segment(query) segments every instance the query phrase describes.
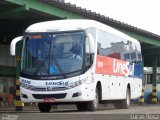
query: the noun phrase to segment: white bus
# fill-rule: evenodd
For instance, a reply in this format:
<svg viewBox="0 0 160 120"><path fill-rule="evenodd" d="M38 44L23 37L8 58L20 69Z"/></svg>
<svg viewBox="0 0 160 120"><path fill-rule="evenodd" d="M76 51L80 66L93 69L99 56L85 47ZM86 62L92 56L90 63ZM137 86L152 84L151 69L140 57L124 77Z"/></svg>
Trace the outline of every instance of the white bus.
<svg viewBox="0 0 160 120"><path fill-rule="evenodd" d="M145 71L144 75L145 81L144 97L145 102L150 103L152 103L152 95L153 83L152 85L153 80L153 76L152 71ZM160 99L160 72L157 72L157 78L156 76L157 84L157 101L159 101Z"/></svg>
<svg viewBox="0 0 160 120"><path fill-rule="evenodd" d="M142 88L142 69L141 58L135 59L134 60L130 59L126 60L125 57L121 57L125 52L129 53L133 51L141 55L141 50L140 43L136 40L108 26L92 20L59 20L55 21L50 21L33 24L26 29L24 37L19 37L14 39L11 44L11 54L15 55L15 43L23 38L23 46L21 58L20 85L21 100L24 102L38 102L38 107L41 112L49 112L52 104L68 104L72 103L76 104L78 110L86 110L93 111L97 109L99 103L102 103L108 101L114 103L116 108L129 108L130 104L130 99L141 96Z"/></svg>

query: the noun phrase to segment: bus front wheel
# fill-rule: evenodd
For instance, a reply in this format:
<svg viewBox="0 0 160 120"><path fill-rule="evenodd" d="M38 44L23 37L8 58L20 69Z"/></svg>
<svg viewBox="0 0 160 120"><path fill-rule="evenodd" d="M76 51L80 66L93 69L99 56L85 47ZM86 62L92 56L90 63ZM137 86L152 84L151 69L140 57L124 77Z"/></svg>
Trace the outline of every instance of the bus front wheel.
<svg viewBox="0 0 160 120"><path fill-rule="evenodd" d="M49 103L38 103L38 107L41 113L42 112L50 112L51 106L51 104Z"/></svg>
<svg viewBox="0 0 160 120"><path fill-rule="evenodd" d="M87 110L86 106L86 102L80 102L76 103L76 104L78 111L86 111Z"/></svg>
<svg viewBox="0 0 160 120"><path fill-rule="evenodd" d="M87 105L86 106L88 111L94 111L98 109L99 101L99 94L98 89L96 89L95 94L95 99L93 101L87 102Z"/></svg>

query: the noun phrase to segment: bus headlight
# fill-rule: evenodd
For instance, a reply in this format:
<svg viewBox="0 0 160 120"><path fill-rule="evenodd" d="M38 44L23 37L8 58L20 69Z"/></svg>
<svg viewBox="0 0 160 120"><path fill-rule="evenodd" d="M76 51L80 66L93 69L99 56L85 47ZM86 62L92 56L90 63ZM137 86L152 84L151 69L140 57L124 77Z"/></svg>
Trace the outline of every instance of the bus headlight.
<svg viewBox="0 0 160 120"><path fill-rule="evenodd" d="M84 80L80 80L75 82L70 82L68 85L68 87L73 88L78 86L82 84L86 81L86 79L82 79Z"/></svg>
<svg viewBox="0 0 160 120"><path fill-rule="evenodd" d="M30 90L34 87L32 86L27 84L21 83L20 86L26 89Z"/></svg>

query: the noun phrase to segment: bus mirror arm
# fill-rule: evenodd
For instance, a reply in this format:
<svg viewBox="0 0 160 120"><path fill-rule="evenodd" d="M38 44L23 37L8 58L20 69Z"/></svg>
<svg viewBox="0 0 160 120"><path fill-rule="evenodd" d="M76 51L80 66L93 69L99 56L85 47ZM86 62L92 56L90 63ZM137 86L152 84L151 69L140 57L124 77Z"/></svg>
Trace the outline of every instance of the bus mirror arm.
<svg viewBox="0 0 160 120"><path fill-rule="evenodd" d="M86 54L86 62L85 66L88 68L92 65L94 56L94 54Z"/></svg>
<svg viewBox="0 0 160 120"><path fill-rule="evenodd" d="M16 52L15 54L16 50L16 43L22 40L23 38L23 36L20 36L15 38L11 41L10 48L10 54L13 56L15 56Z"/></svg>

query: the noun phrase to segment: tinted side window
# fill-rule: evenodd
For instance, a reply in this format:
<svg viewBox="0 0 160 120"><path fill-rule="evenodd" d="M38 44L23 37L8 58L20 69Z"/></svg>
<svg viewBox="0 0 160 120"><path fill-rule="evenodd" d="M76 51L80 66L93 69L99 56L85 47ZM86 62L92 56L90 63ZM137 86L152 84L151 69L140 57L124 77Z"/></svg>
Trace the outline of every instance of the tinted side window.
<svg viewBox="0 0 160 120"><path fill-rule="evenodd" d="M128 61L134 63L132 62L137 62L141 61L141 49L139 44L137 43L132 42L126 39L120 37L116 35L112 34L108 32L102 31L104 30L99 30L98 33L98 52L100 55L107 56L114 58Z"/></svg>

